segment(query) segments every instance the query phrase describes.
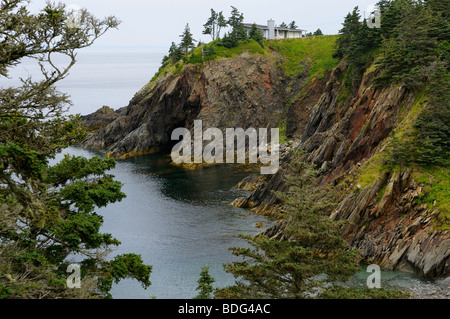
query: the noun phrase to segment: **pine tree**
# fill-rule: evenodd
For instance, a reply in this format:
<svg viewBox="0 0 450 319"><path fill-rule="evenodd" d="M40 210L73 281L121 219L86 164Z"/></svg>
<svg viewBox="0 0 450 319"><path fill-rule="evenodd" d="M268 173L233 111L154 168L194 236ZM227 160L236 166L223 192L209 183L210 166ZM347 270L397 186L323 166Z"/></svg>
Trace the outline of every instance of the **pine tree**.
<svg viewBox="0 0 450 319"><path fill-rule="evenodd" d="M182 51L183 51L186 57L190 49L192 49L194 46L194 41L192 33L191 34L189 24L186 24L184 32L180 35L181 41L181 42L179 46Z"/></svg>
<svg viewBox="0 0 450 319"><path fill-rule="evenodd" d="M226 271L232 273L238 280L235 285L219 291L218 296L222 296L238 298L305 298L312 297L317 288L324 287L326 281L329 285L340 281L345 282L348 277L356 273L359 269L357 255L357 251L350 248L348 244L339 236L340 224L330 219L329 214L334 206L330 190L325 188L318 188L314 181L317 172L312 166L301 161L301 154L294 154L286 176L286 182L289 187L289 192L278 194L286 207L284 211L286 223L285 236L289 240L281 240L271 239L265 236L241 236L249 242L250 248L239 248L235 247L231 249L236 256L243 257L245 261L238 261L226 265ZM314 278L320 275L326 277L324 281Z"/></svg>
<svg viewBox="0 0 450 319"><path fill-rule="evenodd" d="M323 33L320 28L316 30L313 34L315 36L319 36L323 35Z"/></svg>
<svg viewBox="0 0 450 319"><path fill-rule="evenodd" d="M211 35L213 41L219 38L220 38L220 33L222 29L228 25L226 20L223 15L223 11L218 13L213 9L211 9L211 15L207 22L204 25L204 29L203 34Z"/></svg>
<svg viewBox="0 0 450 319"><path fill-rule="evenodd" d="M298 26L297 26L295 21L293 21L289 24L289 28L292 29L297 29Z"/></svg>
<svg viewBox="0 0 450 319"><path fill-rule="evenodd" d="M111 248L121 243L110 234L100 233L103 218L95 213L95 209L121 200L126 196L121 191L122 184L107 172L116 166L114 159L95 157L91 159L67 156L57 164L50 166L50 161L63 149L79 141L85 136L79 117L65 115L70 103L68 96L58 91L55 85L67 76L76 61L76 50L92 45L94 41L110 29L118 27L119 21L114 17L99 20L86 11L82 9L80 23L74 27L67 24L68 17L63 4L55 5L50 3L38 14L31 14L21 0L1 1L0 10L0 23L2 31L0 37L0 78L6 76L11 67L18 64L24 57L34 60L42 73L41 79L26 78L20 85L8 87L6 79L0 91L0 272L11 279L0 276L0 297L17 298L77 298L110 297L111 284L125 278L136 278L145 288L150 285L151 266L144 265L140 256L133 254L120 255L109 261L104 258ZM66 285L68 258L75 255L80 260L83 289L68 290ZM67 64L54 62L57 56L64 57Z"/></svg>
<svg viewBox="0 0 450 319"><path fill-rule="evenodd" d="M215 281L215 279L210 275L209 270L209 266L203 266L201 271L199 280L198 281L198 287L195 289L201 292L193 299L211 299L214 289L212 285Z"/></svg>
<svg viewBox="0 0 450 319"><path fill-rule="evenodd" d="M231 15L228 21L228 24L232 29L229 35L230 38L235 39L238 41L245 40L247 40L247 33L244 28L243 23L244 17L242 13L240 13L236 7L232 6L232 10Z"/></svg>
<svg viewBox="0 0 450 319"><path fill-rule="evenodd" d="M417 153L415 157L415 161L427 165L434 165L432 164L450 166L450 74L443 63L439 61L436 65L435 70L429 81L427 93L429 105L421 112L415 124L416 135Z"/></svg>
<svg viewBox="0 0 450 319"><path fill-rule="evenodd" d="M391 82L401 84L410 89L414 89L423 84L426 79L426 72L423 70L428 67L432 62L437 60L439 55L439 43L436 37L437 20L430 9L417 3L410 3L406 1L402 1L403 5L400 22L394 30L392 38L386 38L383 42L383 57L380 62L380 68L384 73L375 79L376 86L381 86Z"/></svg>
<svg viewBox="0 0 450 319"><path fill-rule="evenodd" d="M359 32L360 28L360 24L359 22L360 16L358 7L355 7L352 13L348 13L344 20L343 27L339 32L339 37L336 42L336 50L333 55L336 58L342 59L350 53L350 47L352 43L352 38L355 39Z"/></svg>
<svg viewBox="0 0 450 319"><path fill-rule="evenodd" d="M174 63L175 63L182 59L183 53L179 46L172 42L172 43L169 49L169 54L168 58L170 58L171 62Z"/></svg>
<svg viewBox="0 0 450 319"><path fill-rule="evenodd" d="M262 47L263 45L263 36L262 31L257 28L256 24L253 24L251 29L249 33L249 38L254 40L260 44Z"/></svg>

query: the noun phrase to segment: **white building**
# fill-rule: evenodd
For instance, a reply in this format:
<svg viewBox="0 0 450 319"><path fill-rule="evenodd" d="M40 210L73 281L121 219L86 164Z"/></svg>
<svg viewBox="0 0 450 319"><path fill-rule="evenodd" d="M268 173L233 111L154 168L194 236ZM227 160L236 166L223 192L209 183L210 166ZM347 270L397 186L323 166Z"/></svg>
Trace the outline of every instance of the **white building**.
<svg viewBox="0 0 450 319"><path fill-rule="evenodd" d="M267 39L278 39L299 38L306 37L306 30L298 29L282 28L284 27L275 26L275 21L271 19L267 21L267 25L260 25L256 24L256 27L263 33L263 37ZM254 24L244 23L244 27L248 35L249 35L251 29Z"/></svg>

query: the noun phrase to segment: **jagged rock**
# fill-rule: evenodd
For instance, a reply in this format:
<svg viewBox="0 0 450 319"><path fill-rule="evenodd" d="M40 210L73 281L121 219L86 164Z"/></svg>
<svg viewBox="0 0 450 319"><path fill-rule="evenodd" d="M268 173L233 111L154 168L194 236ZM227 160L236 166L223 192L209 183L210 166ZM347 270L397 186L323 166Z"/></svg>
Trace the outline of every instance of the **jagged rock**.
<svg viewBox="0 0 450 319"><path fill-rule="evenodd" d="M406 169L399 173L381 175L369 185L357 187L343 198L331 216L334 220L346 220L350 222L343 230L342 235L353 246L360 249L365 262L376 263L385 268L409 270L428 277L437 277L448 276L450 272L450 235L448 231L435 231L433 223L437 218L437 213L425 204L417 205L415 199L424 191L411 176L411 169ZM400 87L392 87L375 90L370 85L370 79L364 78L356 96L349 102L338 102L339 83L338 79L345 71L345 64L341 64L330 74L321 96L315 98L316 104L311 108L311 98L305 106L311 113L303 132L297 132L302 137L300 147L306 151L305 160L325 170L319 178L320 184L337 183L342 174L348 174L385 147L382 143L398 123L398 116L401 107L411 108L415 97ZM248 196L248 200L255 204L264 206L270 203L281 205L272 192L285 190L282 172L265 179L264 184ZM281 238L282 227L277 225L265 232L272 237ZM298 103L291 106L291 109L303 108L301 98ZM384 186L382 198L377 197Z"/></svg>
<svg viewBox="0 0 450 319"><path fill-rule="evenodd" d="M228 128L278 128L283 110L285 90L284 76L281 68L270 57L256 56L245 53L233 59L222 59L206 62L203 66L188 64L177 74L168 74L140 91L131 101L124 111L122 116L86 139L83 144L84 148L95 149L105 148L112 157L122 157L149 152L157 148L172 145L171 136L174 129L180 127L192 129L194 119L202 120L204 128L218 128L224 131Z"/></svg>
<svg viewBox="0 0 450 319"><path fill-rule="evenodd" d="M121 114L124 110L123 108L116 111L108 106L104 106L99 109L93 113L89 115L81 116L81 121L82 119L87 130L87 131L91 132L95 132L104 127L105 127L121 116Z"/></svg>

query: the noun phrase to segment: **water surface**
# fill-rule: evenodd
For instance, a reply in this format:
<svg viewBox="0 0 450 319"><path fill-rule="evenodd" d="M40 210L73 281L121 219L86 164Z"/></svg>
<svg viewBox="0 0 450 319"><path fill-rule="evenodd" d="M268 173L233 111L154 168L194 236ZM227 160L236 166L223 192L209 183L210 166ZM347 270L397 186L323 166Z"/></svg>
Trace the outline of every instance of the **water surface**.
<svg viewBox="0 0 450 319"><path fill-rule="evenodd" d="M154 266L151 276L152 286L145 291L135 280L126 280L113 287L112 294L114 298L148 298L153 297L166 299L193 298L198 294L195 290L202 266L209 265L211 274L216 280L215 287L223 287L233 284L234 277L224 271L223 264L237 259L227 250L233 246L245 247L247 242L237 237L241 234L255 234L263 230L256 227L256 223L263 222L267 228L270 224L264 217L254 215L248 210L231 206L233 200L249 193L235 188L236 183L251 173L238 166L213 166L192 171L171 166L169 156L162 154L156 154L118 161L116 168L110 172L124 184L122 191L127 194L126 199L97 210L104 218L102 232L110 233L123 243L109 257L124 253L136 253L141 255L145 263ZM69 148L64 153L91 157L98 154L78 148Z"/></svg>

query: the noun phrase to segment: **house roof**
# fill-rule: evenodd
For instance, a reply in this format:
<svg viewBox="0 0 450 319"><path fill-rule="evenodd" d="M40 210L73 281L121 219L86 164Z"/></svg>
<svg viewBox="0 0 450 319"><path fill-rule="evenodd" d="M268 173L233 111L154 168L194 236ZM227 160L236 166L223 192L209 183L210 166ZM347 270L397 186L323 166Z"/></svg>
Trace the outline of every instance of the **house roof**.
<svg viewBox="0 0 450 319"><path fill-rule="evenodd" d="M279 31L305 31L307 30L299 29L295 29L279 27L275 26L275 29ZM268 26L266 25L264 25L256 24L256 27L262 30L268 30ZM253 25L253 23L243 23L244 27L251 28Z"/></svg>
<svg viewBox="0 0 450 319"><path fill-rule="evenodd" d="M260 29L268 29L268 26L266 25L262 25L256 24L256 27ZM251 28L253 25L253 23L243 23L244 27L246 27Z"/></svg>

